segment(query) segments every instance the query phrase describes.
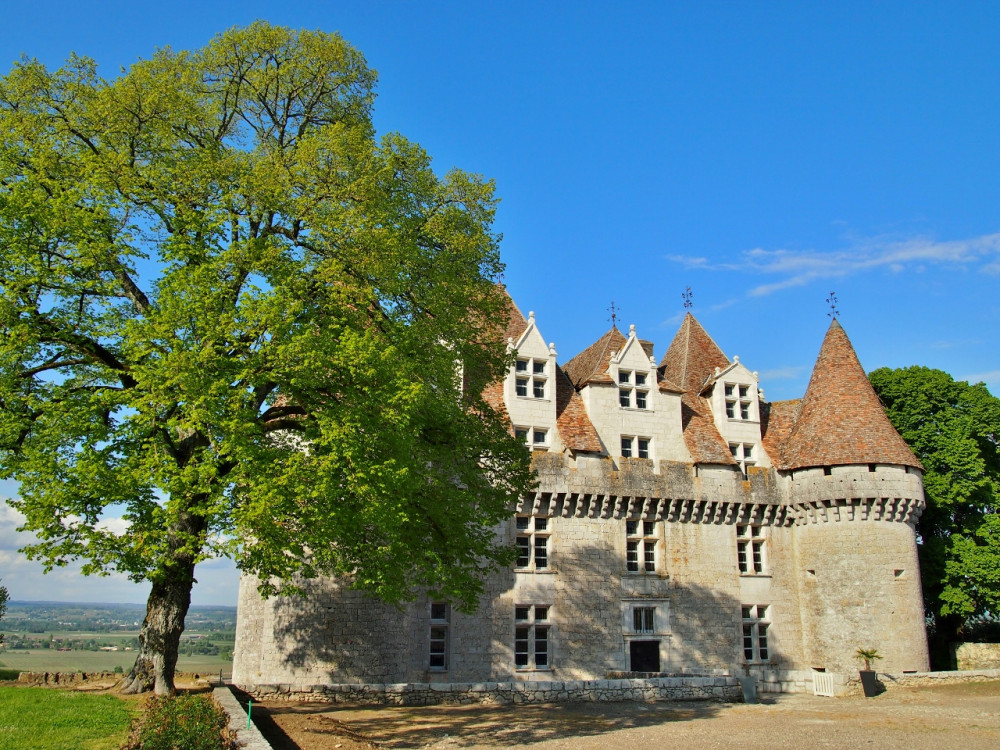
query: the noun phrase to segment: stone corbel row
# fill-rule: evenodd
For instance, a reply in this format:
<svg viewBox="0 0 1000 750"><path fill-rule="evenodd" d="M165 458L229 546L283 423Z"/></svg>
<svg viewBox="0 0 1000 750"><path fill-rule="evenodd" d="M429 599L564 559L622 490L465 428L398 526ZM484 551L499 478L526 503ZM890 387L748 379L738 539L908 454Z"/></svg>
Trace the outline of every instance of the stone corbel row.
<svg viewBox="0 0 1000 750"><path fill-rule="evenodd" d="M721 501L573 493L550 493L540 492L522 498L517 504L516 513L569 518L581 518L663 520L671 522L726 524L788 525L790 521L787 506L773 503Z"/></svg>
<svg viewBox="0 0 1000 750"><path fill-rule="evenodd" d="M791 524L802 525L838 522L863 521L885 521L903 523L914 526L922 513L925 505L922 499L912 498L886 498L844 498L794 503L786 516Z"/></svg>

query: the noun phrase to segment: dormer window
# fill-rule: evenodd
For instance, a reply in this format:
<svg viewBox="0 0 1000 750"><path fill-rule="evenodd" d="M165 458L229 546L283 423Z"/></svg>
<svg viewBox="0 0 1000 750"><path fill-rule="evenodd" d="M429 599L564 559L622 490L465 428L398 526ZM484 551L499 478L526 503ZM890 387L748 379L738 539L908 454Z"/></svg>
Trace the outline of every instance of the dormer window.
<svg viewBox="0 0 1000 750"><path fill-rule="evenodd" d="M636 371L619 370L618 376L619 388L619 403L622 408L648 409L648 373Z"/></svg>
<svg viewBox="0 0 1000 750"><path fill-rule="evenodd" d="M728 383L724 384L726 407L726 416L730 419L738 419L747 421L752 419L752 402L750 386Z"/></svg>
<svg viewBox="0 0 1000 750"><path fill-rule="evenodd" d="M536 448L540 449L548 447L548 430L540 428L520 427L515 427L514 432L517 439L523 442L530 448Z"/></svg>
<svg viewBox="0 0 1000 750"><path fill-rule="evenodd" d="M650 439L643 437L622 436L621 441L621 453L622 457L627 458L635 457L645 459L650 459Z"/></svg>
<svg viewBox="0 0 1000 750"><path fill-rule="evenodd" d="M516 396L526 398L545 399L547 384L547 360L537 359L519 358L516 362L515 370L516 374Z"/></svg>
<svg viewBox="0 0 1000 750"><path fill-rule="evenodd" d="M730 443L729 447L732 455L738 464L744 477L747 477L747 468L756 464L755 446L750 443Z"/></svg>

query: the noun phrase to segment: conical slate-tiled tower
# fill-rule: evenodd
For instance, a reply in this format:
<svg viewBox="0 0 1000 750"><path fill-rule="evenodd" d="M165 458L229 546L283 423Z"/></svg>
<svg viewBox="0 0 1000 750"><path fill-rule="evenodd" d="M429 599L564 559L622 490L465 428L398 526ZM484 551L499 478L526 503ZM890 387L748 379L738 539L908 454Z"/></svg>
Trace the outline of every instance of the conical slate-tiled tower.
<svg viewBox="0 0 1000 750"><path fill-rule="evenodd" d="M781 457L774 457L780 469L789 470L820 466L868 464L888 464L922 468L921 464L890 422L862 367L842 326L835 318L826 334L794 426L784 443Z"/></svg>

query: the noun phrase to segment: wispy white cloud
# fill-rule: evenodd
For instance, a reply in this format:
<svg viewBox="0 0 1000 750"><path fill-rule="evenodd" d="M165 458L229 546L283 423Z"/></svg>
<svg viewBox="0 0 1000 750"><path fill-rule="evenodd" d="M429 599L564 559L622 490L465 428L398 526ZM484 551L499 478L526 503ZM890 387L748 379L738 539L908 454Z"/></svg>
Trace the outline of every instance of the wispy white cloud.
<svg viewBox="0 0 1000 750"><path fill-rule="evenodd" d="M839 278L868 270L882 268L895 273L924 270L929 265L944 265L1000 274L1000 232L962 240L942 241L921 237L904 239L881 237L856 240L848 248L826 252L815 250L767 250L758 247L741 253L739 261L714 263L703 257L670 255L668 259L689 269L732 271L779 277L775 280L755 286L748 292L748 296L764 296L791 287L800 286L819 279Z"/></svg>
<svg viewBox="0 0 1000 750"><path fill-rule="evenodd" d="M986 384L989 390L995 395L1000 394L1000 369L967 375L960 378L970 383L978 383L982 382Z"/></svg>
<svg viewBox="0 0 1000 750"><path fill-rule="evenodd" d="M113 573L107 576L82 576L80 562L75 561L46 573L41 563L30 560L18 550L35 541L35 536L29 532L18 532L17 528L25 523L25 516L8 504L5 497L0 496L0 576L12 599L88 602L144 602L148 595L149 585L132 583L123 573ZM231 560L217 559L201 562L196 568L197 583L192 592L192 601L197 604L236 604L239 574ZM121 518L107 518L100 522L101 527L120 535L127 530L128 522Z"/></svg>

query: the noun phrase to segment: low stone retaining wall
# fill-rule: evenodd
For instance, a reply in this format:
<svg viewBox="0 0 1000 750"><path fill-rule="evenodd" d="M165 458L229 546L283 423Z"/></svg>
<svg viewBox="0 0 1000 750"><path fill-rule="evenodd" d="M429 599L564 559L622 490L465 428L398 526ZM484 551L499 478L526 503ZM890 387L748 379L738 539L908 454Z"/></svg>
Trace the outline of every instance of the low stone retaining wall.
<svg viewBox="0 0 1000 750"><path fill-rule="evenodd" d="M1000 643L963 643L953 646L954 662L959 670L979 670L1000 669Z"/></svg>
<svg viewBox="0 0 1000 750"><path fill-rule="evenodd" d="M530 704L534 703L698 700L742 701L741 689L737 678L726 676L685 676L641 679L616 679L548 682L538 681L522 682L367 684L335 684L298 687L289 685L241 685L237 686L257 700L319 701L363 705L408 705Z"/></svg>
<svg viewBox="0 0 1000 750"><path fill-rule="evenodd" d="M980 670L946 671L913 673L906 673L895 675L878 673L878 679L885 684L888 689L895 687L912 687L971 682L977 682L1000 679L1000 669L982 669Z"/></svg>
<svg viewBox="0 0 1000 750"><path fill-rule="evenodd" d="M118 682L124 675L112 672L21 672L17 679L18 683L30 685L43 685L62 686L79 685L98 682Z"/></svg>

